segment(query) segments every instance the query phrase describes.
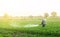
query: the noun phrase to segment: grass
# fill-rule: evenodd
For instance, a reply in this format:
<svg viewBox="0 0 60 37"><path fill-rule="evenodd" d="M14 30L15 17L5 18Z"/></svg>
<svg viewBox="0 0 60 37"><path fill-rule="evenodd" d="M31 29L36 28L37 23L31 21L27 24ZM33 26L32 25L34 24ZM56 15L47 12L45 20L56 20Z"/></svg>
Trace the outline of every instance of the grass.
<svg viewBox="0 0 60 37"><path fill-rule="evenodd" d="M39 24L41 24L41 20L37 19L24 20L10 20L8 21L0 20L0 37L14 37L12 36L21 37L60 37L60 18L54 18L50 19L52 18L47 18L47 23L46 27L43 27L40 25ZM16 27L10 26L11 23L15 23L20 26L23 26L29 24L37 24L40 26L35 27L25 28L23 27L19 28L21 27Z"/></svg>

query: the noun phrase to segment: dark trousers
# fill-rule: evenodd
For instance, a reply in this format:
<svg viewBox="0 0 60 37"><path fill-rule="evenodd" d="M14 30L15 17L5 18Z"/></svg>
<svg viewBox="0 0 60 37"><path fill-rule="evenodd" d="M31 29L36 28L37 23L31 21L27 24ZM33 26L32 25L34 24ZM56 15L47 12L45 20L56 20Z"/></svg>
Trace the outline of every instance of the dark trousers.
<svg viewBox="0 0 60 37"><path fill-rule="evenodd" d="M45 27L45 24L42 24L42 27Z"/></svg>

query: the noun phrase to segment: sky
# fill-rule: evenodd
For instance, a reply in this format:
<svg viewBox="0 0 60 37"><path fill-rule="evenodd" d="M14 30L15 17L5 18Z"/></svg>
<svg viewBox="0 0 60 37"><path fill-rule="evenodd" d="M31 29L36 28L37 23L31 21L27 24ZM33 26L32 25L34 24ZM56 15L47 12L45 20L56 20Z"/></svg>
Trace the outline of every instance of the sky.
<svg viewBox="0 0 60 37"><path fill-rule="evenodd" d="M50 14L51 14L52 10L53 11L57 12L58 15L60 15L60 0L0 0L0 16L3 16L5 12L6 13L7 13L12 16L27 16L31 15L35 16L42 15L43 16L45 12L46 14L46 12Z"/></svg>

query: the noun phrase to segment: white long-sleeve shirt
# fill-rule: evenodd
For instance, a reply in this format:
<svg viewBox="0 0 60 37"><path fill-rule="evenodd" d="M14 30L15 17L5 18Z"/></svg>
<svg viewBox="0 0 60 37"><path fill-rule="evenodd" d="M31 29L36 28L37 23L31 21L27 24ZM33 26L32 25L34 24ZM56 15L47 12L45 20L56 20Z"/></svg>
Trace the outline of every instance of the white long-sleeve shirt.
<svg viewBox="0 0 60 37"><path fill-rule="evenodd" d="M46 24L46 19L42 19L42 23L43 25Z"/></svg>

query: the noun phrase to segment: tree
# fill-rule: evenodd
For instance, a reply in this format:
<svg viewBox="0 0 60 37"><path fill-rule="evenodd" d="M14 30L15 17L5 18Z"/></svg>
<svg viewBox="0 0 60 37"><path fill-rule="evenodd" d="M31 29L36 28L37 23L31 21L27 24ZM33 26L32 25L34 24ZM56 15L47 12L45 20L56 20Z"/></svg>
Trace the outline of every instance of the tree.
<svg viewBox="0 0 60 37"><path fill-rule="evenodd" d="M9 16L6 12L4 15L4 18L8 18Z"/></svg>
<svg viewBox="0 0 60 37"><path fill-rule="evenodd" d="M5 22L8 22L8 20L10 16L6 13L5 13L3 18Z"/></svg>
<svg viewBox="0 0 60 37"><path fill-rule="evenodd" d="M3 20L7 20L11 17L7 14L9 13L5 13L3 17L5 19Z"/></svg>
<svg viewBox="0 0 60 37"><path fill-rule="evenodd" d="M57 14L54 10L51 14L52 17L56 17L57 15Z"/></svg>
<svg viewBox="0 0 60 37"><path fill-rule="evenodd" d="M44 13L44 17L46 18L50 15L48 13Z"/></svg>
<svg viewBox="0 0 60 37"><path fill-rule="evenodd" d="M29 19L33 19L33 16L31 15L30 14Z"/></svg>

